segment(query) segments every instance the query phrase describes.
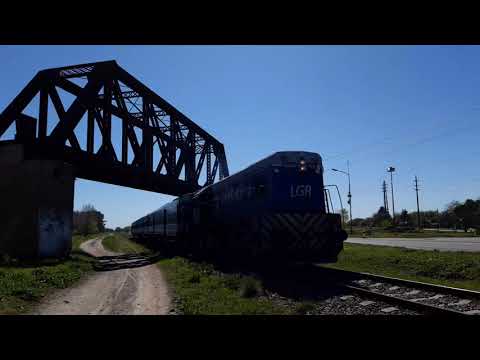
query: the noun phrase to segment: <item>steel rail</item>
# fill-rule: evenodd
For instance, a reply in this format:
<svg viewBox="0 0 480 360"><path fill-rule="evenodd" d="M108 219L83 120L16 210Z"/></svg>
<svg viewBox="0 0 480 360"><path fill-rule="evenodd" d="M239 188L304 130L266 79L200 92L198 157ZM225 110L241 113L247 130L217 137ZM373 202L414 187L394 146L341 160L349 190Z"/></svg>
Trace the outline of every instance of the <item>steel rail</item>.
<svg viewBox="0 0 480 360"><path fill-rule="evenodd" d="M403 279L368 273L361 272L357 272L345 270L328 268L321 267L322 270L326 270L326 272L337 273L342 276L349 277L353 277L366 278L390 283L400 285L411 287L419 288L424 290L428 290L434 292L439 292L457 296L462 297L466 297L476 299L480 299L480 292L471 290L452 287L446 286Z"/></svg>
<svg viewBox="0 0 480 360"><path fill-rule="evenodd" d="M459 311L428 304L413 301L401 298L394 296L372 291L358 287L353 286L344 284L337 284L340 286L348 290L348 291L356 293L362 296L386 302L390 304L394 304L404 308L425 313L432 315L463 315L467 316L467 314Z"/></svg>

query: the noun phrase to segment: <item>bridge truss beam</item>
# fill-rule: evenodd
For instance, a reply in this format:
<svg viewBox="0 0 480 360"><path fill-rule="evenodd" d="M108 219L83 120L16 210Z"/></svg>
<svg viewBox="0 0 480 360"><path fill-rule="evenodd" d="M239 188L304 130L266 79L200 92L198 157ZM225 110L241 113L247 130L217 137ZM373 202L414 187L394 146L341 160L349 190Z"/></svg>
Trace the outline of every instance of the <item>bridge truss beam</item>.
<svg viewBox="0 0 480 360"><path fill-rule="evenodd" d="M114 60L43 70L36 75L0 115L0 140L10 126L15 123L15 142L25 144L25 154L30 158L62 159L74 165L77 177L174 195L179 195L196 190L215 181L217 171L219 180L229 175L228 167L223 144L210 135L178 110L123 69ZM115 120L119 122L121 130L121 142L117 145L112 137L112 124ZM37 96L37 117L25 114L24 111ZM74 100L68 107L59 94L59 89L73 96ZM51 107L56 113L58 121L55 125L51 118ZM80 132L81 123L86 131ZM199 184L202 174L205 181Z"/></svg>

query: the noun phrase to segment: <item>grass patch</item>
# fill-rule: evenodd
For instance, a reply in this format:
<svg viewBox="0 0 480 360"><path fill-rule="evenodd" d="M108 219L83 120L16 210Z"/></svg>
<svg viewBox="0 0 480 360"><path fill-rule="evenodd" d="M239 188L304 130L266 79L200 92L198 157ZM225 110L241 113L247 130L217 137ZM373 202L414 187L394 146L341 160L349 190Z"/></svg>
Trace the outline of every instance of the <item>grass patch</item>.
<svg viewBox="0 0 480 360"><path fill-rule="evenodd" d="M132 241L128 239L128 233L114 233L109 235L105 237L102 241L103 246L108 250L115 252L122 253L141 253L148 252L148 249L143 246Z"/></svg>
<svg viewBox="0 0 480 360"><path fill-rule="evenodd" d="M0 257L0 314L19 314L29 312L47 295L54 290L66 288L72 285L88 272L93 271L93 259L87 255L83 255L80 249L80 245L86 241L104 235L102 234L91 234L86 236L80 235L74 235L72 238L72 254L67 260L48 259L37 261L21 261L4 256Z"/></svg>
<svg viewBox="0 0 480 360"><path fill-rule="evenodd" d="M254 297L263 295L263 289L261 284L258 280L251 277L244 277L239 280L240 284L239 285L239 295L244 298L254 298Z"/></svg>
<svg viewBox="0 0 480 360"><path fill-rule="evenodd" d="M72 238L72 251L75 252L79 252L80 250L80 246L82 243L91 239L99 237L105 235L100 233L99 234L79 235L74 235Z"/></svg>
<svg viewBox="0 0 480 360"><path fill-rule="evenodd" d="M306 301L297 305L296 309L296 313L299 315L306 315L310 314L315 310L315 306L314 303L307 301Z"/></svg>
<svg viewBox="0 0 480 360"><path fill-rule="evenodd" d="M407 279L475 290L480 290L480 254L467 252L446 252L417 250L394 247L344 243L344 250L339 256L338 263L326 265L328 267L356 271L367 272L382 275L403 278Z"/></svg>
<svg viewBox="0 0 480 360"><path fill-rule="evenodd" d="M46 295L50 292L56 289L61 289L70 286L77 281L86 273L92 270L92 261L89 257L80 255L73 255L67 260L62 261L58 260L51 260L32 263L24 263L12 260L4 261L0 263L0 314L18 314L28 312Z"/></svg>
<svg viewBox="0 0 480 360"><path fill-rule="evenodd" d="M177 257L161 260L158 264L163 271L169 283L174 289L178 311L183 314L193 315L232 314L288 314L289 310L275 305L263 296L263 289L260 281L254 278L237 274L224 274L215 270L212 265L192 262L184 258Z"/></svg>

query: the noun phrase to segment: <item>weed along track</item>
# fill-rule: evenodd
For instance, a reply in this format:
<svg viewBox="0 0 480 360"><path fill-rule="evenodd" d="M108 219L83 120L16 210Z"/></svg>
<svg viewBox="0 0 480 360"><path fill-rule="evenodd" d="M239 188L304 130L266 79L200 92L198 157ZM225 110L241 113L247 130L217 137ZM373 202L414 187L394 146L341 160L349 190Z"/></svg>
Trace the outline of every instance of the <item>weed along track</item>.
<svg viewBox="0 0 480 360"><path fill-rule="evenodd" d="M409 308L394 306L389 301L377 299L373 301L370 297L355 293L348 289L329 273L323 272L321 268L310 265L289 265L289 266L258 270L255 274L261 281L264 288L265 296L278 306L289 308L293 314L308 315L415 315L420 313Z"/></svg>
<svg viewBox="0 0 480 360"><path fill-rule="evenodd" d="M370 274L338 270L310 264L297 265L255 270L255 275L262 283L264 296L277 306L289 309L292 314L320 315L409 315L462 316L480 314L480 292L416 282Z"/></svg>

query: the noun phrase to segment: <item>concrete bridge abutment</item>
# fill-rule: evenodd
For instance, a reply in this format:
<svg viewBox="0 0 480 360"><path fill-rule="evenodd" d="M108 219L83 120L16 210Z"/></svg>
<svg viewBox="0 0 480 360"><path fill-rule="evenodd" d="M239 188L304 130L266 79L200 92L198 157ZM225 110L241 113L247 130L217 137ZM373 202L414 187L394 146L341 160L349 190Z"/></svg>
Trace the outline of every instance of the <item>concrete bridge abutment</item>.
<svg viewBox="0 0 480 360"><path fill-rule="evenodd" d="M25 158L25 147L20 144L1 144L0 149L0 254L6 254L12 257L23 259L59 258L67 256L70 252L72 247L72 227L74 188L75 179L72 166L59 160L29 159Z"/></svg>

